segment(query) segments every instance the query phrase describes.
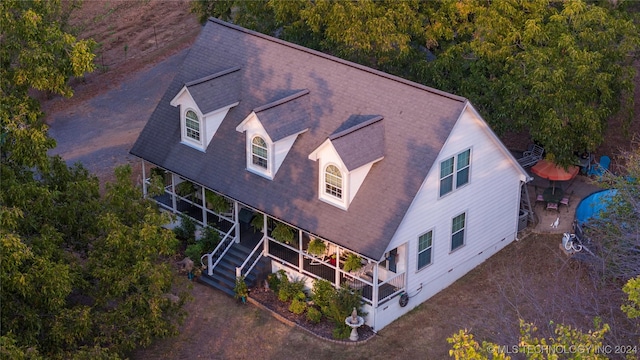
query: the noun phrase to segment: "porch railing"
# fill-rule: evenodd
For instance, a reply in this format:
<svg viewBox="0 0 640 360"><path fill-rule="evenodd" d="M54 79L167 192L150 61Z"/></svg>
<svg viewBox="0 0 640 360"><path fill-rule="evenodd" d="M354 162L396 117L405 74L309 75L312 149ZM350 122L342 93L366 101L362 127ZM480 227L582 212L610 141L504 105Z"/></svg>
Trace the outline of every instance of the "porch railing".
<svg viewBox="0 0 640 360"><path fill-rule="evenodd" d="M397 294L404 291L405 281L405 273L401 273L383 282L379 283L378 288L378 302L381 303L393 297Z"/></svg>
<svg viewBox="0 0 640 360"><path fill-rule="evenodd" d="M341 271L340 282L341 284L345 283L351 289L360 291L363 300L368 303L372 305L373 299L373 283L369 281L363 279L353 274Z"/></svg>
<svg viewBox="0 0 640 360"><path fill-rule="evenodd" d="M233 244L235 240L235 236L231 236L231 233L235 233L235 229L236 225L234 224L231 229L224 237L216 247L211 253L205 254L201 257L201 262L204 266L203 259L207 256L207 274L212 277L214 269L224 256Z"/></svg>
<svg viewBox="0 0 640 360"><path fill-rule="evenodd" d="M262 237L261 239L250 254L240 266L236 268L236 277L245 276L250 273L264 254L264 250L259 252L256 257L258 250L264 248L263 243L266 237ZM243 275L243 270L252 258L254 260Z"/></svg>

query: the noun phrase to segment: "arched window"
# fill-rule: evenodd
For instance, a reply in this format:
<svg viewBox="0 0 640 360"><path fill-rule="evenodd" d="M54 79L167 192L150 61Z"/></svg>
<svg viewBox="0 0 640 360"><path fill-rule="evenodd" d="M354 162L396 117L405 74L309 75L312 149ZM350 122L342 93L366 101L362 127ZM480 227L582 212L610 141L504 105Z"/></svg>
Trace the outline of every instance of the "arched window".
<svg viewBox="0 0 640 360"><path fill-rule="evenodd" d="M200 122L197 115L194 111L190 110L186 112L185 120L186 136L191 139L200 142Z"/></svg>
<svg viewBox="0 0 640 360"><path fill-rule="evenodd" d="M340 199L342 199L342 189L343 185L341 172L337 167L333 165L326 166L325 175L325 193L331 195Z"/></svg>
<svg viewBox="0 0 640 360"><path fill-rule="evenodd" d="M268 165L268 151L266 142L261 137L257 136L252 141L252 163L265 169L267 169Z"/></svg>

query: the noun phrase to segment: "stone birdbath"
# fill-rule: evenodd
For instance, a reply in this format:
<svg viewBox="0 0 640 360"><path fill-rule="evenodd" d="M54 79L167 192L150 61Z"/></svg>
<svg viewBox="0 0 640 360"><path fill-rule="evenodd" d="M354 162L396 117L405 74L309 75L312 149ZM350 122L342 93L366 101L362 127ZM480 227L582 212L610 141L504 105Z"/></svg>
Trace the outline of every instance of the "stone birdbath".
<svg viewBox="0 0 640 360"><path fill-rule="evenodd" d="M357 341L359 338L358 331L357 333L357 328L363 325L364 321L363 317L357 315L357 311L355 307L354 307L351 315L346 318L345 321L346 325L347 325L352 328L352 330L350 336L350 340L353 341Z"/></svg>

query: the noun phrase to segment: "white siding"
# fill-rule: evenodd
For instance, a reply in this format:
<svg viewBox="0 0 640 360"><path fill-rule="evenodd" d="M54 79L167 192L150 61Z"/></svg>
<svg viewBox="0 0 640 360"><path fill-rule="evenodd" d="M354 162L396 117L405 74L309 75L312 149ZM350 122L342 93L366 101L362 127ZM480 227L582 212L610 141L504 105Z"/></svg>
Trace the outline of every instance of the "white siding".
<svg viewBox="0 0 640 360"><path fill-rule="evenodd" d="M375 328L380 329L451 284L516 238L517 229L521 181L525 176L505 150L496 140L484 121L480 119L472 109L467 108L457 123L392 240L387 250L395 248L402 244L408 243L407 293L411 297L408 306L400 308L396 299L379 307L376 312ZM457 154L471 148L471 165L469 183L440 198L439 193L440 162ZM419 235L433 229L432 264L417 272L417 244ZM451 253L451 236L452 218L466 211L465 244Z"/></svg>

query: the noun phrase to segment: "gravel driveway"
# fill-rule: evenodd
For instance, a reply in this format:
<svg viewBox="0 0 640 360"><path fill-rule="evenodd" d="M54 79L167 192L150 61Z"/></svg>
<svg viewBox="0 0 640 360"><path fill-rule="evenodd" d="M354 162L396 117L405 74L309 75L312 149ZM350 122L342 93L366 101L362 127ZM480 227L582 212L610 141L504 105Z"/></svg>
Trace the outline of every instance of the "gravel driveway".
<svg viewBox="0 0 640 360"><path fill-rule="evenodd" d="M50 125L49 135L57 141L57 147L50 151L50 155L59 155L70 165L79 162L102 180L113 180L113 168L118 165L130 163L134 170L138 170L139 160L128 153L175 74L188 51L184 50L148 68L134 74L118 86L101 93L87 101L83 101L74 106L69 106L62 110L47 114L46 122Z"/></svg>

